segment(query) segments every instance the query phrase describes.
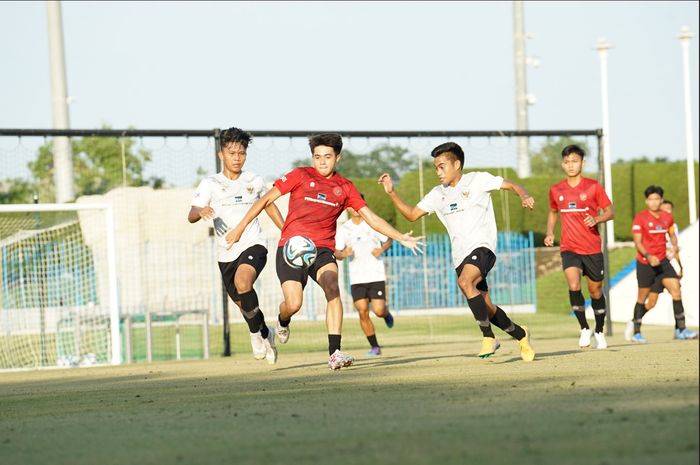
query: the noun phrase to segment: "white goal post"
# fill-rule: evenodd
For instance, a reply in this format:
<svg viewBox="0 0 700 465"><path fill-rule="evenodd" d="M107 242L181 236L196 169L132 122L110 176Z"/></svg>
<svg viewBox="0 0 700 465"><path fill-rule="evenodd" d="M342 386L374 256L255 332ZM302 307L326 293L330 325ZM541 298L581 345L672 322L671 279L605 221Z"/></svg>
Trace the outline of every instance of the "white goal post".
<svg viewBox="0 0 700 465"><path fill-rule="evenodd" d="M11 311L21 313L22 309L16 309L17 305L7 305L16 296L10 295L14 289L19 293L36 292L35 285L27 278L17 278L14 285L7 277L8 268L13 266L12 260L22 262L27 254L27 244L31 244L35 249L42 250L42 241L50 241L48 234L63 227L67 224L72 224L78 235L80 244L86 250L90 250L90 238L84 239L83 235L92 237L92 242L100 242L100 270L93 273L105 274L92 279L100 280L92 283L94 288L102 287L102 291L94 291L104 316L101 325L109 321L109 335L104 334L105 361L117 366L121 361L120 312L118 298L115 235L115 224L112 204L74 203L76 204L0 204L0 244L5 248L14 247L20 251L7 260L7 251L3 248L3 283L3 299L0 304L9 322ZM48 212L65 213L75 212L78 218L56 225L26 228L22 224L14 225L12 214L25 215L25 219L31 215L37 218ZM70 331L75 334L75 338L79 340L83 331L87 334L98 332L95 328L85 329L85 320L91 316L85 314L95 302L90 302L82 307L88 310L74 313L75 317ZM80 215L90 211L100 211L103 215L103 219L88 220L89 226L80 221ZM52 255L61 255L50 251L48 256L41 256L41 260L59 262L63 260L62 266L66 267L67 258ZM5 327L2 336L9 338L13 337L13 327L0 318L0 327L5 323ZM33 333L34 329L27 329L16 323L14 328L16 332ZM56 346L59 347L60 324L56 324ZM89 266L95 268L92 257L88 257ZM42 339L44 336L44 322L42 318ZM58 366L62 364L57 354ZM60 305L66 305L59 298ZM21 316L12 321L20 321ZM102 254L106 260L102 263ZM95 354L89 354L94 360ZM37 219L37 224L43 224ZM23 246L26 252L21 251ZM58 321L58 317L53 318Z"/></svg>

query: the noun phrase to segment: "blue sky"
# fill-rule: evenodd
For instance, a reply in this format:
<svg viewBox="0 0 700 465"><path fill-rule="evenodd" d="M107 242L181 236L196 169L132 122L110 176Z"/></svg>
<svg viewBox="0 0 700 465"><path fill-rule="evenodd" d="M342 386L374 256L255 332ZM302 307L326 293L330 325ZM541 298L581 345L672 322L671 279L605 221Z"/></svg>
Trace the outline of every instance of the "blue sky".
<svg viewBox="0 0 700 465"><path fill-rule="evenodd" d="M335 2L141 3L63 2L63 17L69 94L78 98L70 107L72 128L94 128L106 123L114 127L205 129L235 125L249 129L340 130L478 130L515 128L512 2ZM698 33L698 2L525 2L525 29L535 37L527 41L527 53L541 58L540 68L528 68L528 89L538 100L529 110L530 129L584 129L601 127L599 60L593 45L603 35L614 45L609 58L610 126L613 158L666 156L681 160L685 155L681 48L676 37L683 25ZM45 2L1 2L0 7L0 127L51 127L50 89ZM698 152L698 38L691 44L691 71L695 157Z"/></svg>

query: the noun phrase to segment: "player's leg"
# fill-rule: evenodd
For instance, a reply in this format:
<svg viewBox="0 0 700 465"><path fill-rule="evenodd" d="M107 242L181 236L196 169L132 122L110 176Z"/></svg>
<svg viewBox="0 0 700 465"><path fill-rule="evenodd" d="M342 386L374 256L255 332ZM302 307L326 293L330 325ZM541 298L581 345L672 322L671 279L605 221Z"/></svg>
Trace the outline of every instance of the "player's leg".
<svg viewBox="0 0 700 465"><path fill-rule="evenodd" d="M647 343L646 339L641 334L642 318L646 312L645 307L645 302L650 293L652 287L657 279L657 272L649 265L637 261L636 266L636 275L638 283L638 294L635 306L633 312L633 324L631 341L638 343Z"/></svg>
<svg viewBox="0 0 700 465"><path fill-rule="evenodd" d="M376 356L381 354L381 349L378 343L374 326L370 317L370 301L367 297L362 299L355 300L354 304L359 314L361 328L367 339L370 346L370 350L367 355Z"/></svg>
<svg viewBox="0 0 700 465"><path fill-rule="evenodd" d="M659 296L663 291L663 285L659 276L654 281L651 287L644 304L644 310L642 314L642 317L656 306ZM633 319L627 322L624 332L624 337L626 341L632 341L632 339L635 334L635 324Z"/></svg>
<svg viewBox="0 0 700 465"><path fill-rule="evenodd" d="M682 340L695 339L699 338L697 333L686 328L684 309L682 301L680 285L680 280L676 277L665 277L662 281L663 285L670 292L673 302L673 309L676 328L674 338ZM665 270L665 275L671 274Z"/></svg>
<svg viewBox="0 0 700 465"><path fill-rule="evenodd" d="M284 300L280 303L278 320L276 323L275 331L279 342L283 344L289 340L291 317L301 309L303 299L303 289L307 281L308 275L308 271L293 268L287 264L283 257L283 247L278 247L276 255L276 270L282 289Z"/></svg>
<svg viewBox="0 0 700 465"><path fill-rule="evenodd" d="M501 346L493 333L489 317L489 309L483 295L476 286L483 280L480 268L470 262L478 263L479 258L478 254L471 253L457 270L458 274L457 283L467 300L469 307L474 317L478 324L483 336L481 349L477 355L482 358L489 357Z"/></svg>
<svg viewBox="0 0 700 465"><path fill-rule="evenodd" d="M503 309L496 305L491 301L486 280L485 278L477 286L483 296L489 310L489 316L490 322L505 332L518 341L521 351L521 357L526 361L531 361L535 358L535 353L529 343L529 333L527 327L521 326L512 321L508 316Z"/></svg>
<svg viewBox="0 0 700 465"><path fill-rule="evenodd" d="M587 322L585 314L585 300L581 291L581 279L583 271L583 264L579 255L569 251L564 251L561 254L565 278L569 289L569 296L570 304L580 326L580 330L579 347L589 347L591 341L592 333Z"/></svg>
<svg viewBox="0 0 700 465"><path fill-rule="evenodd" d="M254 318L250 318L254 313L244 311L243 303L235 285L235 276L239 267L238 260L231 262L219 262L219 267L221 272L223 285L228 295L231 299L238 307L249 328L252 351L254 358L259 360L265 358L265 353L264 340L260 333L260 327Z"/></svg>
<svg viewBox="0 0 700 465"><path fill-rule="evenodd" d="M388 306L386 303L386 284L385 280L380 282L375 282L369 283L369 287L368 292L372 311L380 318L384 319L386 326L391 329L395 323L392 315L389 310Z"/></svg>
<svg viewBox="0 0 700 465"><path fill-rule="evenodd" d="M602 253L587 255L581 255L582 270L587 279L587 285L591 301L591 305L595 320L594 336L596 344L596 349L607 349L607 342L604 333L604 327L607 310L606 300L603 291L604 267L604 258Z"/></svg>

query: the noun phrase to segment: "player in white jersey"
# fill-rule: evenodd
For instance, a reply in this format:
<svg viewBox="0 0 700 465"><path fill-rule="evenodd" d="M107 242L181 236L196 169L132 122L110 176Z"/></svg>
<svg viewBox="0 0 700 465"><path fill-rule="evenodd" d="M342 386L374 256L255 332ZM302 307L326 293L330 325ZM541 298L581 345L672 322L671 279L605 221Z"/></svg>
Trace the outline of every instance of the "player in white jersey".
<svg viewBox="0 0 700 465"><path fill-rule="evenodd" d="M228 230L237 225L253 203L267 192L263 179L251 173L242 171L247 155L247 148L251 140L250 134L237 128L233 127L221 132L219 157L223 166L222 172L208 177L201 181L195 192L188 218L191 224L203 219L212 222L216 237L218 260L223 282L228 294L240 309L249 328L254 359L265 359L271 364L276 363L277 355L274 339L275 332L269 329L265 323L264 316L259 307L258 300L253 284L265 265L267 258L266 242L257 218L248 225L239 241L229 247L224 237ZM274 223L281 228L284 221L276 206L271 204L266 211Z"/></svg>
<svg viewBox="0 0 700 465"><path fill-rule="evenodd" d="M370 345L369 356L377 356L381 354L381 348L377 341L375 329L370 317L369 311L370 305L374 315L384 319L386 326L392 329L394 322L393 318L386 305L386 276L384 263L380 256L391 247L391 239L371 228L363 219L359 213L351 208L347 208L351 218L338 228L335 239L335 257L340 260L349 258L349 270L352 298L360 318L360 325Z"/></svg>
<svg viewBox="0 0 700 465"><path fill-rule="evenodd" d="M512 191L520 197L523 207L533 209L535 200L520 185L485 172L471 172L463 175L464 152L458 144L449 141L434 148L431 154L441 184L432 189L416 206L410 206L401 200L394 190L391 178L386 172L379 179L389 197L404 217L413 222L434 211L447 230L451 241L453 261L456 270L458 283L483 334L482 346L478 356L484 358L493 354L500 346L491 329L491 322L518 341L523 361L532 361L536 355L529 343L528 329L512 322L501 308L493 304L489 296L486 278L496 261L495 256L497 233L490 192L499 189Z"/></svg>

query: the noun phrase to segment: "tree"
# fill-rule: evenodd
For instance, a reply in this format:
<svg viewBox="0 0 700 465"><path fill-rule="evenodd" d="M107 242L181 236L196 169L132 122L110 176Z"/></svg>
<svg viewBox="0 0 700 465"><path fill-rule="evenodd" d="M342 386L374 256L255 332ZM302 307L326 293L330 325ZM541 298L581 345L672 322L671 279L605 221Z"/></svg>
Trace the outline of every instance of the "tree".
<svg viewBox="0 0 700 465"><path fill-rule="evenodd" d="M564 136L557 139L547 138L543 146L536 152L531 155L531 167L533 176L557 175L561 174L561 151L568 145L575 144L582 148L589 159L592 154L586 142L577 140L567 136Z"/></svg>
<svg viewBox="0 0 700 465"><path fill-rule="evenodd" d="M398 180L401 176L407 172L417 168L417 162L414 156L410 154L408 149L398 146L392 146L388 144L382 144L370 152L365 154L361 154L355 153L349 150L343 150L341 159L337 166L338 172L347 178L375 178L385 172L389 173L394 180ZM292 164L293 167L308 166L310 162L308 158L295 160Z"/></svg>
<svg viewBox="0 0 700 465"><path fill-rule="evenodd" d="M21 203L32 203L33 198L34 188L31 182L25 179L19 178L13 178L0 181L0 204Z"/></svg>
<svg viewBox="0 0 700 465"><path fill-rule="evenodd" d="M147 162L151 160L150 152L142 148L136 149L134 140L128 138L87 137L71 140L73 155L73 170L75 178L76 196L98 194L102 194L118 186L138 186L147 185L148 181L143 179L143 170ZM55 200L53 173L53 145L50 141L39 147L38 155L36 159L28 164L34 179L34 186L43 202ZM152 178L154 186L160 187L162 179Z"/></svg>

